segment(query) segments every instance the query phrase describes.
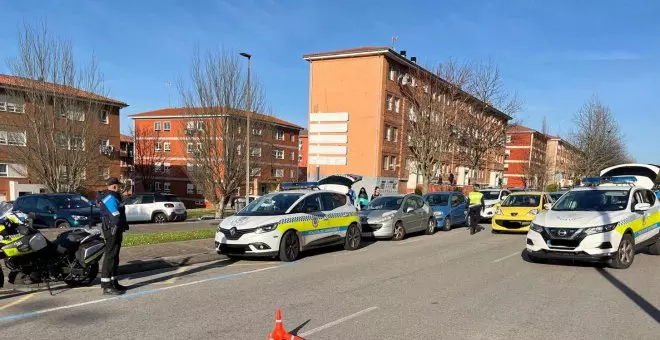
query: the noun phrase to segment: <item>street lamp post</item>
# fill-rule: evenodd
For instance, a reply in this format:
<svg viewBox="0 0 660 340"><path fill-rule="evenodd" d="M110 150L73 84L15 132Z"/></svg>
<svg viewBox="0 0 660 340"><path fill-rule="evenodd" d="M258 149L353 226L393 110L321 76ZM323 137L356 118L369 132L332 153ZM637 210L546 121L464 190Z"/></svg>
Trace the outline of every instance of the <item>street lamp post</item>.
<svg viewBox="0 0 660 340"><path fill-rule="evenodd" d="M246 158L246 187L245 198L246 200L245 205L247 206L249 203L250 173L250 137L251 133L250 128L251 101L251 84L250 80L251 76L251 54L243 52L239 54L246 58L248 63L247 84L247 112L246 114L247 118L246 141L246 148L245 152Z"/></svg>

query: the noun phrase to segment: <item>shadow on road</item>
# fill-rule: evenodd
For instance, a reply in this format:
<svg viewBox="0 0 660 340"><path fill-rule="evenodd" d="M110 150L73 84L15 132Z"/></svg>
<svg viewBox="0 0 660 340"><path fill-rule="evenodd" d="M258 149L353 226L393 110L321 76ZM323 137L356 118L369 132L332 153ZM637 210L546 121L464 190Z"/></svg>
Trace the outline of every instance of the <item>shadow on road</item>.
<svg viewBox="0 0 660 340"><path fill-rule="evenodd" d="M308 319L308 320L304 322L290 331L289 333L297 336L300 331L310 322L311 322L311 319Z"/></svg>
<svg viewBox="0 0 660 340"><path fill-rule="evenodd" d="M178 272L178 270L182 267L169 269L168 272L173 271L177 272L168 275L146 280L127 287L130 289L134 289L149 285L155 283L166 281L170 279L188 276L194 274L202 272L208 270L226 267L238 261L236 260L225 260L223 261L218 261L212 262L196 267L192 268L188 270ZM147 273L140 273L131 277L132 279L154 275L154 273L145 272Z"/></svg>
<svg viewBox="0 0 660 340"><path fill-rule="evenodd" d="M523 249L521 253L521 257L525 262L538 264L541 265L567 266L590 267L600 269L605 268L607 265L603 262L591 262L583 260L565 259L542 259L540 258L533 261L530 259L526 249Z"/></svg>
<svg viewBox="0 0 660 340"><path fill-rule="evenodd" d="M602 276L631 300L636 304L645 312L658 323L660 323L660 310L659 310L649 302L624 283L619 280L603 268L597 268L598 273Z"/></svg>

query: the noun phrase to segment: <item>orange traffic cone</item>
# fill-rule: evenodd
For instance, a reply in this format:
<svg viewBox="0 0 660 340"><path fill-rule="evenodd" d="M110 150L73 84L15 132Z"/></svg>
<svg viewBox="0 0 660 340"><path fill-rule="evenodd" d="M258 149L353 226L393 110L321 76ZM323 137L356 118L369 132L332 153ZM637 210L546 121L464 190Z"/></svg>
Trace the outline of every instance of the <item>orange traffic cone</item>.
<svg viewBox="0 0 660 340"><path fill-rule="evenodd" d="M282 319L279 307L276 311L275 319L275 325L273 330L269 336L268 340L304 340L304 339L294 335L289 334L284 328L282 323Z"/></svg>

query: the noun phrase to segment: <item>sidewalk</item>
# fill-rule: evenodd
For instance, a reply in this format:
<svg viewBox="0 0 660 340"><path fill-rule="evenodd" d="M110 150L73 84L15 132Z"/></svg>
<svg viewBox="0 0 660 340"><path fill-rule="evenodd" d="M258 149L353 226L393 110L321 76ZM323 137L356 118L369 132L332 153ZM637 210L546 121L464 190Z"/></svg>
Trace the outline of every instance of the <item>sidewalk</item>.
<svg viewBox="0 0 660 340"><path fill-rule="evenodd" d="M165 268L219 260L227 257L215 253L213 238L187 241L173 242L151 245L128 247L122 248L120 254L120 263L119 270L120 274L126 274Z"/></svg>

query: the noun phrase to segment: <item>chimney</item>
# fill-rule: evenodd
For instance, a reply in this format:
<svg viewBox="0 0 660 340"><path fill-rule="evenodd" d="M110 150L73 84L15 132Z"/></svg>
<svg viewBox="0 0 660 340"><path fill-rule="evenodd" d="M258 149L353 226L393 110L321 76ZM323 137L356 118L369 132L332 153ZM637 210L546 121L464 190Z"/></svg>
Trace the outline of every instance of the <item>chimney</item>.
<svg viewBox="0 0 660 340"><path fill-rule="evenodd" d="M406 57L406 50L401 50L400 52L401 56Z"/></svg>
<svg viewBox="0 0 660 340"><path fill-rule="evenodd" d="M416 63L417 58L413 56L413 57L410 58L410 60L414 63Z"/></svg>

